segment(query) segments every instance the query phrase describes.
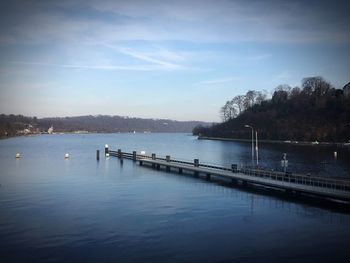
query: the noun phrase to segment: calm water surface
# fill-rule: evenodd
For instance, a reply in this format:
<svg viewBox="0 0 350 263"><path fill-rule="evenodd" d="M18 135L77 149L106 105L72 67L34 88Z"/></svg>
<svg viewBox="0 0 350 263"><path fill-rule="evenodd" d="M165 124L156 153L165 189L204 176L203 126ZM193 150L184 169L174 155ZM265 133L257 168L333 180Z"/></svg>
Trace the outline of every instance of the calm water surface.
<svg viewBox="0 0 350 263"><path fill-rule="evenodd" d="M122 164L115 158L95 160L96 149L103 151L104 144L108 143L111 149L120 148L124 151L143 150L147 153L168 154L181 159L192 160L197 157L203 162L225 165L250 163L250 143L241 143L197 140L188 134L90 134L86 135L58 135L14 138L0 141L0 262L172 262L350 262L350 214L342 211L327 209L278 197L225 186L196 178L158 171L139 166L126 159ZM260 155L262 165L271 169L278 169L282 153L286 152L290 163L289 170L349 178L350 156L348 149L338 150L338 160L333 160L333 149L276 145L261 145ZM16 152L20 152L22 157L19 161L14 158ZM70 153L70 159L64 160L64 153Z"/></svg>

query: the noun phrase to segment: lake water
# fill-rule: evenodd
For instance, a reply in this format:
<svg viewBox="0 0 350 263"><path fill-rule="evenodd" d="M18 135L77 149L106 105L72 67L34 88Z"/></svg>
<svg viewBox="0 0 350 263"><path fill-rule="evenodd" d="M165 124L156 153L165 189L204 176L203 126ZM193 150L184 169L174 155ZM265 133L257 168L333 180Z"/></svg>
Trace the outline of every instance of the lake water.
<svg viewBox="0 0 350 263"><path fill-rule="evenodd" d="M251 164L251 147L249 143L226 142L198 140L187 134L88 134L84 135L46 135L0 140L0 262L205 262L350 262L350 216L348 212L258 192L233 187L188 176L149 169L127 160L122 163L115 157L106 158L101 156L100 162L96 161L96 148L102 152L106 143L114 150L119 148L128 152L145 150L147 154L167 155L188 160L199 158L200 162L213 163L228 166L232 163ZM345 177L350 178L349 149L338 149L338 159L333 159L333 149L327 148L261 144L260 149L260 164L270 169L280 169L279 165L282 154L286 152L290 164L288 169L300 172L311 172L323 176ZM21 159L15 159L16 151L21 153ZM69 153L71 158L64 160L64 153Z"/></svg>

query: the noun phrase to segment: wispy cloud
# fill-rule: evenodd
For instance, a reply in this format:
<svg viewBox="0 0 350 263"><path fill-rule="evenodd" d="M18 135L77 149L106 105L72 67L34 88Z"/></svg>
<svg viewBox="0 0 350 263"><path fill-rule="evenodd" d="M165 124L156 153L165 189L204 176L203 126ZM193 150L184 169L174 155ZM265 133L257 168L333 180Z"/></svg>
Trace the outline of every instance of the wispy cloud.
<svg viewBox="0 0 350 263"><path fill-rule="evenodd" d="M279 1L249 2L240 0L234 1L215 1L211 0L193 1L122 1L92 1L78 1L73 4L68 1L52 4L44 2L24 1L20 6L16 1L3 7L0 11L1 24L7 25L0 34L2 41L41 43L53 42L58 43L78 42L86 37L90 37L110 42L143 40L148 41L163 41L216 42L239 42L244 41L290 43L317 42L350 42L348 7L346 7L346 1L335 1L331 4L321 0L317 6L301 0L291 2ZM313 12L308 12L312 8Z"/></svg>
<svg viewBox="0 0 350 263"><path fill-rule="evenodd" d="M120 53L124 54L142 61L149 62L164 68L164 69L171 70L180 69L181 67L180 65L167 61L163 60L144 52L137 51L133 49L124 47L120 47L112 45L107 43L103 43L104 46L116 50ZM167 57L171 57L174 58L174 54L169 53L168 51ZM164 55L164 50L163 52L163 57Z"/></svg>
<svg viewBox="0 0 350 263"><path fill-rule="evenodd" d="M67 64L63 64L51 63L41 62L19 61L10 61L10 63L15 64L27 65L38 66L55 67L66 68L87 70L91 69L92 70L116 70L137 71L147 71L160 70L163 68L162 67L151 65L135 65L131 66L115 65L87 65Z"/></svg>

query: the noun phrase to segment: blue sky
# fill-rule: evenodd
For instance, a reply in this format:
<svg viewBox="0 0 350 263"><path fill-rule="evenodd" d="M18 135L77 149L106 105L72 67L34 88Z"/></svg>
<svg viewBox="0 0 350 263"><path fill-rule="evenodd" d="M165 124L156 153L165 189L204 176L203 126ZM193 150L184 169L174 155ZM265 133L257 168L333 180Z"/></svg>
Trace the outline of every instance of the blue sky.
<svg viewBox="0 0 350 263"><path fill-rule="evenodd" d="M339 89L350 80L350 5L345 1L231 1L227 0L177 1L154 0L144 1L31 1L0 1L0 112L42 117L104 114L151 118L167 118L181 120L219 121L219 109L226 101L239 94L244 94L250 89L271 91L280 84L300 85L302 78L312 76L322 76Z"/></svg>

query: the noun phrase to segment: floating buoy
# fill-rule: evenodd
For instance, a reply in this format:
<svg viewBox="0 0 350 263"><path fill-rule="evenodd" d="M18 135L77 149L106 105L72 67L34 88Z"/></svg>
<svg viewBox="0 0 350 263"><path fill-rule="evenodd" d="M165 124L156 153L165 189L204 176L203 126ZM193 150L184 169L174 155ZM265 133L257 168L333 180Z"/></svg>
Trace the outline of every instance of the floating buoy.
<svg viewBox="0 0 350 263"><path fill-rule="evenodd" d="M67 152L64 157L66 159L70 158L69 157L69 154Z"/></svg>
<svg viewBox="0 0 350 263"><path fill-rule="evenodd" d="M18 159L20 158L20 153L16 153L16 157L15 155L16 159Z"/></svg>

